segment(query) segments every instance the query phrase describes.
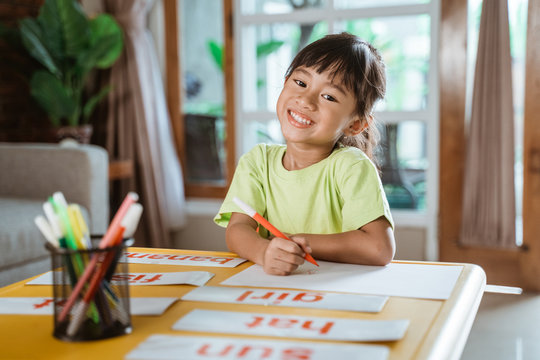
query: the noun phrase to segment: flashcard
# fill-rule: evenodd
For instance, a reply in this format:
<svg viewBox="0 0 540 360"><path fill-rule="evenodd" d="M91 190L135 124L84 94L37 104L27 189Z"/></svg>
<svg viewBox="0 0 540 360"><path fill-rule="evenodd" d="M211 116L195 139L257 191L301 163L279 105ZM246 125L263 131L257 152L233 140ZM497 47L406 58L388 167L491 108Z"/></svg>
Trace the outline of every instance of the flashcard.
<svg viewBox="0 0 540 360"><path fill-rule="evenodd" d="M157 253L129 252L125 252L126 255L123 259L130 263L152 264L167 265L207 266L210 267L224 267L233 268L246 261L245 259L234 257L221 257L192 255L181 255Z"/></svg>
<svg viewBox="0 0 540 360"><path fill-rule="evenodd" d="M178 320L173 326L173 330L178 330L235 334L317 339L348 341L392 341L402 339L409 323L407 319L391 320L370 320L308 316L238 312L206 310L195 309Z"/></svg>
<svg viewBox="0 0 540 360"><path fill-rule="evenodd" d="M52 315L54 311L52 298L28 297L2 297L0 300L0 314L33 315ZM149 315L154 316L163 314L168 307L179 298L163 297L130 297L130 309L131 315Z"/></svg>
<svg viewBox="0 0 540 360"><path fill-rule="evenodd" d="M395 296L444 300L449 298L456 282L463 269L463 265L439 265L415 263L391 263L385 266L370 266L318 261L320 267L316 267L310 264L305 264L294 273L287 276L278 276L266 274L261 266L253 265L223 281L221 285L301 289L320 291L330 291L389 296Z"/></svg>
<svg viewBox="0 0 540 360"><path fill-rule="evenodd" d="M252 360L256 359L275 360L321 360L336 359L359 360L384 360L388 358L389 350L386 346L373 345L320 343L230 338L186 336L175 336L158 334L150 336L127 355L126 359L135 360L149 359L162 360L183 360L216 359L228 360L239 359Z"/></svg>
<svg viewBox="0 0 540 360"><path fill-rule="evenodd" d="M356 294L336 293L270 289L246 288L207 286L194 289L182 297L182 300L227 303L273 306L301 307L306 308L318 308L336 310L342 310L368 312L377 312L381 311L388 298L387 296L362 295Z"/></svg>
<svg viewBox="0 0 540 360"><path fill-rule="evenodd" d="M146 316L158 316L163 314L172 304L178 300L178 298L170 297L130 297L130 307L131 315Z"/></svg>
<svg viewBox="0 0 540 360"><path fill-rule="evenodd" d="M130 286L133 285L170 285L185 284L199 286L206 284L214 275L213 273L201 271L189 271L185 272L176 272L154 273L117 273L112 276L111 283L114 284L120 281L127 279ZM52 285L53 281L52 272L50 271L26 283L25 285Z"/></svg>

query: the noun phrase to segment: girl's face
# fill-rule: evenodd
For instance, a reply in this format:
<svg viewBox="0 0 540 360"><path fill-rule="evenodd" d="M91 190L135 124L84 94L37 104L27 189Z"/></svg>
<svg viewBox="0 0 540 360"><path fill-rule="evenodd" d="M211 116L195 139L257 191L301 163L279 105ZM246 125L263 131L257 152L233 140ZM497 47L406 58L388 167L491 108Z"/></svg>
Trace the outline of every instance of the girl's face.
<svg viewBox="0 0 540 360"><path fill-rule="evenodd" d="M361 131L362 127L361 118L355 114L356 100L351 92L334 78L334 82L328 71L317 73L314 68L300 67L293 71L286 81L277 102L277 115L280 122L283 135L288 144L293 143L318 147L327 151L331 151L338 139L344 134L348 136L355 135Z"/></svg>

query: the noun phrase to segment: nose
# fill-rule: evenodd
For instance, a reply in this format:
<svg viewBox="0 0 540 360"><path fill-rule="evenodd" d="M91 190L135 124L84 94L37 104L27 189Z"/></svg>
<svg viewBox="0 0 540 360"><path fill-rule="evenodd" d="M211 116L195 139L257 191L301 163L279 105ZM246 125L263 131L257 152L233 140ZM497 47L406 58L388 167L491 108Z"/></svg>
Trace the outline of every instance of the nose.
<svg viewBox="0 0 540 360"><path fill-rule="evenodd" d="M311 92L307 91L301 94L300 94L296 97L296 101L299 106L303 108L311 110L315 110L317 106L317 100L318 96L315 92Z"/></svg>

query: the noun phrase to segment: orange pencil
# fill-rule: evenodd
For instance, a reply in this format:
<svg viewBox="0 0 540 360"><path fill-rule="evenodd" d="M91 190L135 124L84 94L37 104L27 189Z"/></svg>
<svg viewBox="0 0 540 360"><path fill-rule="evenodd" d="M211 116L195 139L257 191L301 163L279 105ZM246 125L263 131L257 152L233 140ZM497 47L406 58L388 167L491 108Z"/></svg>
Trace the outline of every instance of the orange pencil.
<svg viewBox="0 0 540 360"><path fill-rule="evenodd" d="M255 220L263 226L268 230L275 236L286 239L292 241L291 239L282 233L276 228L267 220L259 214L252 208L247 204L241 200L234 196L233 200L244 212ZM317 266L319 266L312 256L306 252L304 258L308 261Z"/></svg>

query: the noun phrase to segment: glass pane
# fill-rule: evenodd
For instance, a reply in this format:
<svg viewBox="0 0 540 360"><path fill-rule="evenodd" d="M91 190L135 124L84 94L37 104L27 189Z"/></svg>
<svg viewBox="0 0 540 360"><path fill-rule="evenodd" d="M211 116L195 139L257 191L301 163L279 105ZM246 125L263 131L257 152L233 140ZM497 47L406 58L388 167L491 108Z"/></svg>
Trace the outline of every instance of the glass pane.
<svg viewBox="0 0 540 360"><path fill-rule="evenodd" d="M275 105L283 84L285 73L291 61L298 51L306 45L324 36L328 30L326 21L314 24L293 24L281 23L247 26L242 29L242 83L243 95L242 102L244 111L275 111Z"/></svg>
<svg viewBox="0 0 540 360"><path fill-rule="evenodd" d="M369 19L349 20L336 23L336 32L346 31L354 34L373 44L381 53L387 67L387 91L385 100L377 105L377 111L416 111L426 109L428 98L428 78L430 54L430 16L424 15L401 16Z"/></svg>
<svg viewBox="0 0 540 360"><path fill-rule="evenodd" d="M326 0L300 0L302 1L294 0L242 0L241 5L241 11L243 15L261 14L277 14L290 13L297 10L303 10L313 8L321 8L326 6Z"/></svg>
<svg viewBox="0 0 540 360"><path fill-rule="evenodd" d="M335 7L340 9L347 8L367 8L371 7L392 6L399 6L415 4L420 4L429 3L431 0L334 0Z"/></svg>
<svg viewBox="0 0 540 360"><path fill-rule="evenodd" d="M182 103L185 122L186 154L186 175L189 182L201 182L219 185L225 182L224 168L225 153L224 140L225 92L223 68L223 27L222 2L213 0L183 0L179 8L181 39L181 67L184 87Z"/></svg>
<svg viewBox="0 0 540 360"><path fill-rule="evenodd" d="M390 206L395 209L426 209L426 172L428 165L426 146L426 128L425 123L418 121L405 121L398 124L389 124L383 127L382 138L378 154L378 161L381 171L382 180Z"/></svg>
<svg viewBox="0 0 540 360"><path fill-rule="evenodd" d="M261 143L272 144L284 144L285 142L281 132L279 120L275 119L270 121L251 121L247 122L246 131L243 141L243 148L247 151L252 148L257 144Z"/></svg>

